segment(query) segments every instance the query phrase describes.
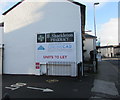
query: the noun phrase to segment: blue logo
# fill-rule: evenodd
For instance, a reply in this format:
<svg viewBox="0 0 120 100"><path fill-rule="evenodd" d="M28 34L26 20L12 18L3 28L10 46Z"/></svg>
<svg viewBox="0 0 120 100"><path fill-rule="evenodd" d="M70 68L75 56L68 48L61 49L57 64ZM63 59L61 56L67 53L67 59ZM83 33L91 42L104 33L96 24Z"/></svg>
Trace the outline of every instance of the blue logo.
<svg viewBox="0 0 120 100"><path fill-rule="evenodd" d="M46 49L42 46L40 46L39 45L38 50L44 50Z"/></svg>

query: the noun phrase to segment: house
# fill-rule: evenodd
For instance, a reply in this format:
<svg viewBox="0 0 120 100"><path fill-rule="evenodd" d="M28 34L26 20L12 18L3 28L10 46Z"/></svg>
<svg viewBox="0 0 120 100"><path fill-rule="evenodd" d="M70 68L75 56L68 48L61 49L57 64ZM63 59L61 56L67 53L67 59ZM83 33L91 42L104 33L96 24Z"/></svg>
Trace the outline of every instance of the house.
<svg viewBox="0 0 120 100"><path fill-rule="evenodd" d="M101 56L104 57L119 57L120 55L120 45L112 45L108 46L102 46L98 47L98 51L101 52Z"/></svg>
<svg viewBox="0 0 120 100"><path fill-rule="evenodd" d="M120 57L120 45L116 45L115 47L114 45L114 57Z"/></svg>
<svg viewBox="0 0 120 100"><path fill-rule="evenodd" d="M104 57L114 57L115 55L114 50L114 46L112 45L108 45L110 46L102 46L98 47L98 51L101 52L101 56Z"/></svg>
<svg viewBox="0 0 120 100"><path fill-rule="evenodd" d="M85 53L84 51L84 57L85 61L89 61L90 59L90 51L94 50L95 48L96 50L96 37L92 35L85 33L84 36L84 40L85 38L84 43L84 49Z"/></svg>
<svg viewBox="0 0 120 100"><path fill-rule="evenodd" d="M23 74L32 75L47 75L66 76L70 76L74 77L79 76L79 72L83 74L83 62L82 41L82 33L84 32L85 26L85 5L75 2L71 0L62 0L62 2L50 2L53 0L48 0L45 2L27 2L30 0L22 0L22 1L18 3L8 10L7 11L3 13L4 17L4 55L4 60L3 73L6 74L18 74L25 75Z"/></svg>

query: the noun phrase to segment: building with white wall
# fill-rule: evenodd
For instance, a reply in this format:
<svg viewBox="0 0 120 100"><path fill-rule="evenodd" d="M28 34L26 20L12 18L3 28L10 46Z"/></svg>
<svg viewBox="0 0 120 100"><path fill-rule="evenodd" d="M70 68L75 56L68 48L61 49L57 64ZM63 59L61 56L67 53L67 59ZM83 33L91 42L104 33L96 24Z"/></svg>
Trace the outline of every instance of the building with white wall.
<svg viewBox="0 0 120 100"><path fill-rule="evenodd" d="M84 31L85 17L85 6L77 2L72 2L68 0L64 0L61 2L27 2L30 0L26 0L18 3L3 14L5 18L4 19L4 45L5 43L4 49L5 47L4 54L4 65L3 70L4 74L19 74L46 75L72 76L78 76L78 72L81 71L83 74L83 70L78 69L78 64L81 64L81 68L83 69L82 62L83 62L82 43L82 31Z"/></svg>
<svg viewBox="0 0 120 100"><path fill-rule="evenodd" d="M120 34L118 34L118 45L120 45Z"/></svg>
<svg viewBox="0 0 120 100"><path fill-rule="evenodd" d="M92 35L85 33L84 36L85 40L84 41L84 48L85 52L84 53L84 57L85 61L89 61L90 59L90 51L94 50L95 48L96 50L96 37Z"/></svg>
<svg viewBox="0 0 120 100"><path fill-rule="evenodd" d="M120 57L120 45L116 45L115 47L114 45L114 57Z"/></svg>
<svg viewBox="0 0 120 100"><path fill-rule="evenodd" d="M101 56L104 57L120 57L120 45L111 45L109 46L104 46L98 47L98 51L101 52Z"/></svg>
<svg viewBox="0 0 120 100"><path fill-rule="evenodd" d="M2 56L3 44L3 40L2 42L3 38L3 29L4 25L1 21L0 26L0 76L2 73Z"/></svg>
<svg viewBox="0 0 120 100"><path fill-rule="evenodd" d="M114 47L115 46L111 45L109 46L104 46L98 47L98 51L101 52L101 56L104 57L114 57L115 56Z"/></svg>

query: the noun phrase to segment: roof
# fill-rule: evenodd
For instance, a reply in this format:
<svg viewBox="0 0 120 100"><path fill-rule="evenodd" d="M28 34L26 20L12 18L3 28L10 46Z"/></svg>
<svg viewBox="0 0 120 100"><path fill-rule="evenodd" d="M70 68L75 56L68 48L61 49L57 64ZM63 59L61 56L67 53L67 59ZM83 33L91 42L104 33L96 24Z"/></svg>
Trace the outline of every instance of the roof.
<svg viewBox="0 0 120 100"><path fill-rule="evenodd" d="M13 9L19 5L24 1L26 0L22 0L20 1L9 9L2 14L3 15L5 15ZM83 8L85 8L85 5L82 4L73 0L66 0L71 2L82 7Z"/></svg>
<svg viewBox="0 0 120 100"><path fill-rule="evenodd" d="M106 48L115 47L112 45L108 45L110 46L101 46L97 48Z"/></svg>
<svg viewBox="0 0 120 100"><path fill-rule="evenodd" d="M116 45L118 46L114 46L114 48L120 48L120 45Z"/></svg>
<svg viewBox="0 0 120 100"><path fill-rule="evenodd" d="M84 36L84 38L96 38L98 37L85 33Z"/></svg>

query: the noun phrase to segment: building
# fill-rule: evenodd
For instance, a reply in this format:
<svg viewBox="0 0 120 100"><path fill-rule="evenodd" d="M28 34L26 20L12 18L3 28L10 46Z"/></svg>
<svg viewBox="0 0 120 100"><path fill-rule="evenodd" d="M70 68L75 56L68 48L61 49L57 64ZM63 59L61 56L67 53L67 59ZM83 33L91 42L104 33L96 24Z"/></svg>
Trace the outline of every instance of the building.
<svg viewBox="0 0 120 100"><path fill-rule="evenodd" d="M104 57L119 57L120 55L120 46L118 45L111 45L109 46L104 46L98 47L98 51L101 52L101 56Z"/></svg>
<svg viewBox="0 0 120 100"><path fill-rule="evenodd" d="M119 28L118 31L118 45L120 45L120 32L119 34L120 30Z"/></svg>
<svg viewBox="0 0 120 100"><path fill-rule="evenodd" d="M84 48L85 52L84 53L84 57L85 61L89 61L90 59L90 51L94 50L95 48L96 50L96 37L86 33L84 35L84 40L85 38L84 43Z"/></svg>
<svg viewBox="0 0 120 100"><path fill-rule="evenodd" d="M114 57L120 57L120 45L116 45L118 46L114 46Z"/></svg>
<svg viewBox="0 0 120 100"><path fill-rule="evenodd" d="M0 23L0 76L2 73L2 54L3 44L2 40L3 32L3 25L4 27L3 23Z"/></svg>
<svg viewBox="0 0 120 100"><path fill-rule="evenodd" d="M6 74L17 74L38 75L51 75L66 76L70 76L74 77L79 76L79 72L83 74L83 63L82 42L82 32L84 32L85 22L85 5L83 5L77 2L74 2L70 0L64 0L64 2L47 2L34 2L27 2L30 0L22 0L22 1L18 3L11 8L5 12L3 13L4 17L4 60L3 73Z"/></svg>
<svg viewBox="0 0 120 100"><path fill-rule="evenodd" d="M104 46L98 47L98 51L101 52L101 56L104 57L113 57L114 55L114 49L112 45L108 46Z"/></svg>

